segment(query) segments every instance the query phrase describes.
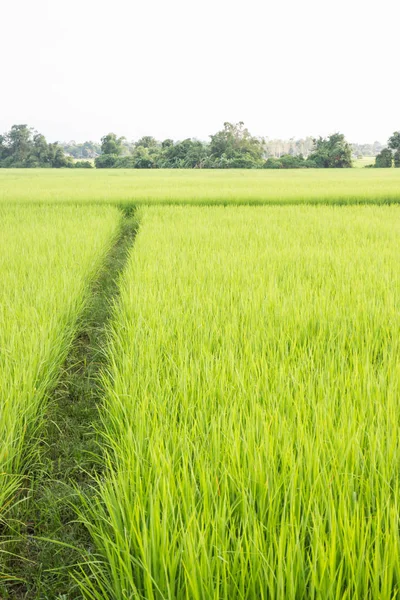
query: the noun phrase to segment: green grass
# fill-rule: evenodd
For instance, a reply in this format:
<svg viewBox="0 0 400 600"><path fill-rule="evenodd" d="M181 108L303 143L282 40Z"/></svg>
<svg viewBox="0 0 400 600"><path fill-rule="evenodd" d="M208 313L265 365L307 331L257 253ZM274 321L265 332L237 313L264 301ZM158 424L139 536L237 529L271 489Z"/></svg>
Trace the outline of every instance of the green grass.
<svg viewBox="0 0 400 600"><path fill-rule="evenodd" d="M398 441L400 405L400 272L399 259L400 207L141 208L140 209L141 227L121 287L121 303L115 308L103 413L103 444L106 449L105 468L95 502L92 497L86 508L86 521L100 558L92 564L92 577L78 575L84 596L93 599L280 599L285 598L354 599L398 597L400 572L399 516L400 448Z"/></svg>
<svg viewBox="0 0 400 600"><path fill-rule="evenodd" d="M13 564L15 581L0 586L0 597L24 599L179 600L396 598L400 596L399 512L400 302L399 234L400 235L400 168L302 171L106 171L0 170L0 573ZM129 220L137 204L141 230L120 284L121 299L115 303L108 345L105 339L105 325L124 257L111 248L121 230L121 206ZM76 493L81 497L81 521L76 521ZM103 399L100 422L94 404ZM93 557L79 570L81 558ZM93 426L99 428L99 448Z"/></svg>
<svg viewBox="0 0 400 600"><path fill-rule="evenodd" d="M102 207L0 206L0 213L0 483L0 521L1 533L7 533L6 525L13 506L26 497L21 487L28 487L30 472L37 458L37 441L46 411L47 395L56 379L74 333L78 317L86 302L88 285L99 269L103 258L117 233L121 213L114 207ZM0 574L4 546L0 544Z"/></svg>
<svg viewBox="0 0 400 600"><path fill-rule="evenodd" d="M17 202L84 203L151 204L179 203L184 204L268 204L329 203L346 204L400 202L400 169L360 169L263 171L235 170L224 171L200 170L185 171L179 170L75 170L0 170L0 201L8 204Z"/></svg>

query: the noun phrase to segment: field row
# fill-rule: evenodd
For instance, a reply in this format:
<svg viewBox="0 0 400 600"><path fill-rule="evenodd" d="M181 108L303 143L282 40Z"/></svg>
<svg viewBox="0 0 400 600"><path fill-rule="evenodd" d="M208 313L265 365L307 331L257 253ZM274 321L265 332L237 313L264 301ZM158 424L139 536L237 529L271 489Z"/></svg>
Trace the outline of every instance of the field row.
<svg viewBox="0 0 400 600"><path fill-rule="evenodd" d="M318 203L351 204L400 202L400 169L342 169L290 170L279 171L261 170L187 170L86 170L0 169L0 203L30 202L71 203L166 204L287 204Z"/></svg>
<svg viewBox="0 0 400 600"><path fill-rule="evenodd" d="M400 403L400 272L399 259L400 211L397 207L200 208L141 208L140 231L121 288L121 302L115 312L109 355L110 367L103 416L106 475L99 482L98 500L87 507L87 524L101 558L81 582L86 597L168 599L392 598L398 594L400 572L399 515L400 449L398 442Z"/></svg>
<svg viewBox="0 0 400 600"><path fill-rule="evenodd" d="M15 207L0 207L1 234L0 239L0 494L0 522L5 519L9 503L34 457L32 444L46 412L45 397L58 375L75 330L77 320L84 306L88 285L100 266L103 258L117 234L121 214L116 208L82 207L78 210L72 207Z"/></svg>

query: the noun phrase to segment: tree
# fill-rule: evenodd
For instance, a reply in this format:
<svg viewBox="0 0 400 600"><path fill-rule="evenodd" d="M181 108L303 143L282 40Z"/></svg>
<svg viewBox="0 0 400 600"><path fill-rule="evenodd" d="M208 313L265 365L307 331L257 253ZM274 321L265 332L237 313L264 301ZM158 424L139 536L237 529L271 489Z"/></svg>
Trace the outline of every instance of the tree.
<svg viewBox="0 0 400 600"><path fill-rule="evenodd" d="M151 136L144 136L138 140L135 144L135 148L141 147L145 148L152 149L158 148L159 144L155 138Z"/></svg>
<svg viewBox="0 0 400 600"><path fill-rule="evenodd" d="M168 138L163 141L161 145L162 149L165 149L170 147L174 145L174 141L172 139Z"/></svg>
<svg viewBox="0 0 400 600"><path fill-rule="evenodd" d="M388 141L388 147L383 149L380 153L376 156L375 167L380 168L390 168L394 165L396 168L400 168L400 131L395 131Z"/></svg>
<svg viewBox="0 0 400 600"><path fill-rule="evenodd" d="M326 138L319 137L318 139L314 139L314 148L308 159L319 168L348 168L352 167L352 150L350 145L346 140L344 134L336 133Z"/></svg>
<svg viewBox="0 0 400 600"><path fill-rule="evenodd" d="M137 146L132 154L133 162L133 167L140 169L149 169L155 166L154 156L152 155L151 150L147 147L141 146Z"/></svg>
<svg viewBox="0 0 400 600"><path fill-rule="evenodd" d="M133 162L133 168L147 169L156 167L160 152L160 144L153 136L144 136L136 142L132 152Z"/></svg>
<svg viewBox="0 0 400 600"><path fill-rule="evenodd" d="M124 155L126 156L121 156L116 158L113 168L127 169L131 169L135 168L135 160L133 156L131 155Z"/></svg>
<svg viewBox="0 0 400 600"><path fill-rule="evenodd" d="M306 168L307 164L302 154L296 155L285 154L278 158L271 157L266 160L264 164L264 168L271 169L285 169Z"/></svg>
<svg viewBox="0 0 400 600"><path fill-rule="evenodd" d="M24 124L22 125L13 125L9 131L0 137L0 167L22 167L26 168L45 167L51 168L74 167L72 158L65 156L63 148L57 143L49 144L44 136Z"/></svg>
<svg viewBox="0 0 400 600"><path fill-rule="evenodd" d="M109 155L118 156L122 153L123 142L125 138L123 137L118 138L115 133L109 133L101 138L101 154L105 155Z"/></svg>
<svg viewBox="0 0 400 600"><path fill-rule="evenodd" d="M397 131L393 133L393 135L389 138L388 143L388 147L392 150L397 151L395 150L400 150L400 131Z"/></svg>
<svg viewBox="0 0 400 600"><path fill-rule="evenodd" d="M28 159L32 144L31 139L32 135L32 131L25 123L20 125L13 125L6 136L11 155L13 156L13 161L16 166L24 166L25 161Z"/></svg>
<svg viewBox="0 0 400 600"><path fill-rule="evenodd" d="M112 168L114 167L117 160L118 160L118 156L111 154L103 154L95 158L95 164L96 168Z"/></svg>
<svg viewBox="0 0 400 600"><path fill-rule="evenodd" d="M391 168L392 166L393 158L391 150L389 148L385 148L376 156L375 163L375 167L378 168Z"/></svg>
<svg viewBox="0 0 400 600"><path fill-rule="evenodd" d="M394 161L394 167L396 168L400 168L400 131L396 131L389 139L388 144L389 148L394 151L393 157Z"/></svg>
<svg viewBox="0 0 400 600"><path fill-rule="evenodd" d="M0 135L0 162L8 157L10 153L10 150L7 144L7 139L5 135Z"/></svg>
<svg viewBox="0 0 400 600"><path fill-rule="evenodd" d="M39 164L46 164L50 162L49 150L48 145L46 139L42 134L36 133L33 138L33 152Z"/></svg>
<svg viewBox="0 0 400 600"><path fill-rule="evenodd" d="M376 141L375 141L372 146L372 155L376 155L375 156L380 153L383 148L382 144L380 142Z"/></svg>
<svg viewBox="0 0 400 600"><path fill-rule="evenodd" d="M50 160L50 165L55 168L66 168L64 167L73 168L74 164L72 157L66 157L62 148L58 143L53 143L48 145Z"/></svg>
<svg viewBox="0 0 400 600"><path fill-rule="evenodd" d="M210 160L207 165L219 168L255 168L263 166L263 144L261 140L251 135L242 121L236 124L225 122L222 130L211 136L211 140L209 149L210 153Z"/></svg>
<svg viewBox="0 0 400 600"><path fill-rule="evenodd" d="M294 156L289 154L281 157L280 159L283 168L288 169L297 168L301 168L305 166L304 162L305 164L304 158L301 154L297 156Z"/></svg>
<svg viewBox="0 0 400 600"><path fill-rule="evenodd" d="M93 166L91 162L86 160L75 161L74 167L77 168L89 169L93 168Z"/></svg>
<svg viewBox="0 0 400 600"><path fill-rule="evenodd" d="M123 137L118 138L115 133L109 133L101 138L101 155L95 158L95 164L96 168L112 168L114 167L119 156L123 153L124 147L125 138Z"/></svg>
<svg viewBox="0 0 400 600"><path fill-rule="evenodd" d="M167 140L163 142L161 154L159 158L158 165L162 168L200 168L202 167L207 156L207 149L202 142L188 138L180 142L169 144L165 144Z"/></svg>
<svg viewBox="0 0 400 600"><path fill-rule="evenodd" d="M278 158L273 157L269 157L265 162L264 164L264 168L269 169L281 169L283 168L281 160Z"/></svg>

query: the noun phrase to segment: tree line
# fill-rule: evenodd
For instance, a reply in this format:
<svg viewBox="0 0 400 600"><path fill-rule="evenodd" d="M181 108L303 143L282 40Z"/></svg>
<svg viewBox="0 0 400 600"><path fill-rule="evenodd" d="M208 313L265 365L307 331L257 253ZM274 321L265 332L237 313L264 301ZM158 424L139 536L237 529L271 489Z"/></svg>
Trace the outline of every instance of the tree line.
<svg viewBox="0 0 400 600"><path fill-rule="evenodd" d="M139 169L176 168L191 169L195 168L216 169L239 168L248 169L339 168L351 168L354 148L341 133L335 133L325 138L306 138L302 140L284 142L277 140L270 141L251 135L243 122L235 123L226 122L221 130L210 136L210 142L205 142L190 138L180 141L169 139L159 141L151 136L145 136L134 143L130 143L123 137L119 137L114 133L107 134L101 140L101 145L92 142L60 144L47 142L44 136L26 125L13 125L10 131L0 136L0 167L92 168L93 164L88 159L94 159L96 168L130 168ZM376 157L376 167L400 167L400 132L395 132L389 140L387 148L383 148Z"/></svg>
<svg viewBox="0 0 400 600"><path fill-rule="evenodd" d="M306 158L310 155L314 148L314 138L310 136L297 139L263 138L264 154L265 158L280 158L286 155L297 156L301 154ZM97 142L89 141L78 143L73 140L68 142L59 142L66 154L80 160L97 158L101 152L101 144ZM359 159L365 157L376 157L381 151L386 146L376 140L374 143L351 143L353 157ZM135 143L123 138L123 151L125 155L132 153Z"/></svg>
<svg viewBox="0 0 400 600"><path fill-rule="evenodd" d="M266 156L266 140L252 136L242 121L236 124L225 122L222 130L210 136L210 142L206 143L190 138L175 143L171 138L161 142L150 136L143 136L126 152L126 139L110 132L101 139L101 155L95 159L96 168L135 168L139 169L162 168L195 168L218 169L235 168L268 169L291 168L346 168L352 166L352 149L343 134L336 133L326 138L313 139L312 147L307 157L300 153L283 154L279 158Z"/></svg>

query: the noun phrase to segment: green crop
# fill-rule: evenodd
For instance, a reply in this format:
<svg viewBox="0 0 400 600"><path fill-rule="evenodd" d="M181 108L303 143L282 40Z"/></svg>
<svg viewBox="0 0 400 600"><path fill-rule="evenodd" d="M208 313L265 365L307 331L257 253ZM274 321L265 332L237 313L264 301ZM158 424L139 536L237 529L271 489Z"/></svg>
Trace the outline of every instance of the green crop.
<svg viewBox="0 0 400 600"><path fill-rule="evenodd" d="M44 170L0 170L0 547L8 578L15 548L18 563L30 562L24 588L2 586L0 595L19 593L30 597L76 597L77 587L91 600L244 600L397 598L400 594L399 494L400 490L400 310L400 170L357 169L278 171L194 171ZM46 410L94 280L104 260L107 282L123 264L122 255L108 252L115 240L124 238L135 219L135 205L141 227L120 284L121 296L114 302L103 380L95 389L105 394L101 415L98 479L87 495L89 472L75 465L64 481L83 500L81 515L93 542L58 511L60 485L50 479L57 469L48 468L43 496L31 492L42 486L38 439L49 442L40 427L52 413ZM48 563L50 540L54 532L55 546L74 547L72 561ZM27 517L53 514L53 526L30 533L23 528ZM80 406L93 400L81 385ZM26 483L26 513L18 512ZM49 514L42 510L46 499L51 498ZM75 583L64 584L73 571ZM83 360L82 378L89 376ZM86 317L97 324L96 313ZM76 411L76 422L86 417ZM10 528L20 518L21 527Z"/></svg>
<svg viewBox="0 0 400 600"><path fill-rule="evenodd" d="M141 204L275 204L326 203L351 204L400 202L400 169L370 169L264 170L117 170L88 170L17 169L11 170L0 169L0 202L12 203L17 202L51 202Z"/></svg>
<svg viewBox="0 0 400 600"><path fill-rule="evenodd" d="M263 599L303 598L338 599L397 598L400 573L399 517L400 447L398 441L400 406L400 264L399 259L400 207L331 207L205 208L141 208L141 227L121 287L121 303L116 306L108 352L109 360L103 415L106 471L99 482L97 500L87 505L86 520L100 558L92 563L92 577L80 575L82 591L88 599Z"/></svg>
<svg viewBox="0 0 400 600"><path fill-rule="evenodd" d="M16 500L15 492L30 465L38 428L45 415L46 397L58 374L74 332L77 319L84 305L88 284L99 268L104 255L118 231L119 213L115 207L81 207L1 206L0 211L0 521L5 519L8 506Z"/></svg>

